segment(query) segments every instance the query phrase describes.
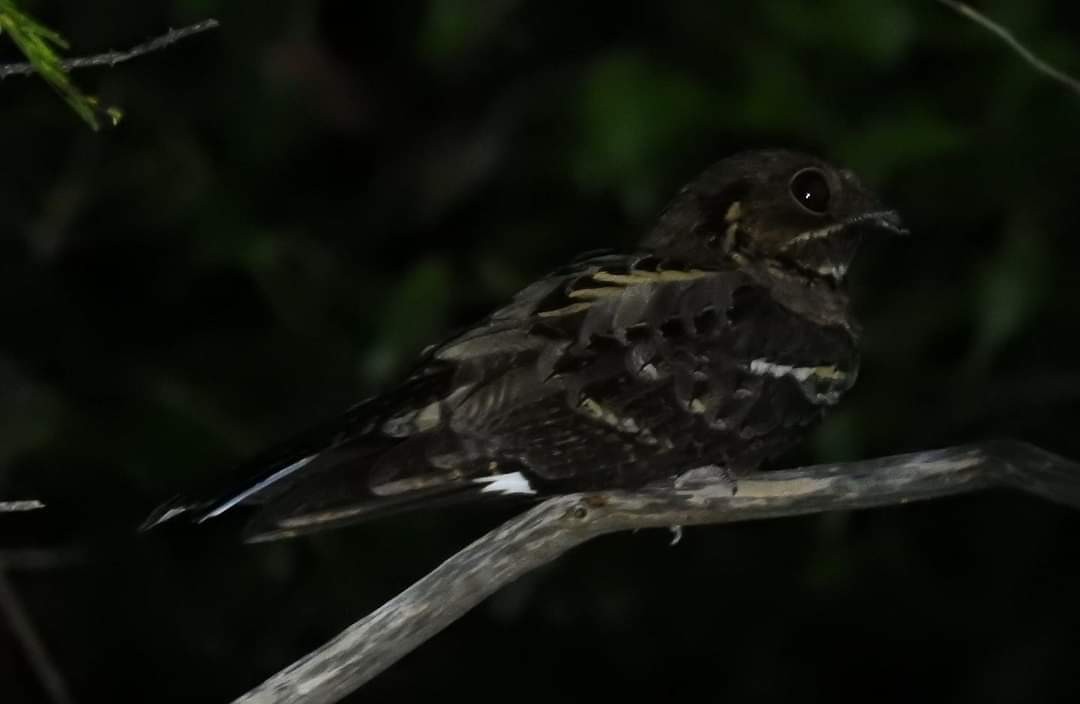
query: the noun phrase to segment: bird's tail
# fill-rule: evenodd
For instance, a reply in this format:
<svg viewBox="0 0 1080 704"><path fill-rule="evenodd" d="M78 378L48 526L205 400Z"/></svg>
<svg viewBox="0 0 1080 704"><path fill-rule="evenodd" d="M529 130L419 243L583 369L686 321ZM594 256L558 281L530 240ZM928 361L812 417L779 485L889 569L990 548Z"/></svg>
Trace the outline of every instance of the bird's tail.
<svg viewBox="0 0 1080 704"><path fill-rule="evenodd" d="M469 463L457 437L445 431L395 439L356 430L363 425L369 411L357 407L335 422L314 429L258 457L241 467L224 486L210 486L206 490L175 498L158 506L141 525L143 532L182 518L201 524L228 515L247 514L243 531L246 541L267 541L319 531L417 509L467 502L494 502L536 497L537 493L518 468L508 463L497 468L486 460ZM454 465L433 466L432 457L461 457Z"/></svg>

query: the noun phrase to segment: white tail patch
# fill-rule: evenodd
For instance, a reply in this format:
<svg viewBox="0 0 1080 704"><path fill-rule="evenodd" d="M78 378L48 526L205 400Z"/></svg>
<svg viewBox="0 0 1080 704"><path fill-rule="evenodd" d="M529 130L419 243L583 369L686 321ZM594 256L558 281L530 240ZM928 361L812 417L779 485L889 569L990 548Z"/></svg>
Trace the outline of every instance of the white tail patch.
<svg viewBox="0 0 1080 704"><path fill-rule="evenodd" d="M199 519L199 522L218 516L274 483L304 467L319 455L316 453L295 462L279 470L233 497Z"/></svg>
<svg viewBox="0 0 1080 704"><path fill-rule="evenodd" d="M482 490L482 493L495 492L505 494L532 494L536 493L526 477L519 472L501 474L475 478L473 482L487 484Z"/></svg>

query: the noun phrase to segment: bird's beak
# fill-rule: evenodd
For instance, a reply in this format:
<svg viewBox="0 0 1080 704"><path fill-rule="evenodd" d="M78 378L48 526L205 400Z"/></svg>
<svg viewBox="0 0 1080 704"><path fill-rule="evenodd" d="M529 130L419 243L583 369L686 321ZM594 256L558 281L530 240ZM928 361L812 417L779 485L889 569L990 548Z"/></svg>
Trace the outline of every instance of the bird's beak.
<svg viewBox="0 0 1080 704"><path fill-rule="evenodd" d="M844 223L849 227L856 230L869 233L874 232L890 235L905 236L910 234L908 229L904 227L897 211L891 210L882 210L863 214L855 217Z"/></svg>

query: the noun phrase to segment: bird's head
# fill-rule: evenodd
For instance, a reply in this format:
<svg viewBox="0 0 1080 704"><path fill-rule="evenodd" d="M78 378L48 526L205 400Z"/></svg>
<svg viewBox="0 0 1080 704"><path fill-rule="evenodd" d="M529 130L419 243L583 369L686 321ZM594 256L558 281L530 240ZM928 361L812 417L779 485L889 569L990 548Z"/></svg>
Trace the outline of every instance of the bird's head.
<svg viewBox="0 0 1080 704"><path fill-rule="evenodd" d="M643 242L644 247L663 256L672 256L696 265L707 265L726 260L770 261L809 276L841 282L864 235L906 233L896 212L885 208L850 170L835 167L811 155L781 150L762 150L740 153L716 163L678 193Z"/></svg>

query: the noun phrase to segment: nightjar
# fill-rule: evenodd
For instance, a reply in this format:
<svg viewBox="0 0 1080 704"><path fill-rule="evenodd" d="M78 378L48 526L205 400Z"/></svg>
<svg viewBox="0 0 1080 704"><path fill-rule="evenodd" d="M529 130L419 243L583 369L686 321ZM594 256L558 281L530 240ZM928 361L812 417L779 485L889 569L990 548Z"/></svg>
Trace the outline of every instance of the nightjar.
<svg viewBox="0 0 1080 704"><path fill-rule="evenodd" d="M222 488L165 503L143 525L149 527L183 514L201 522L245 506L255 509L247 534L251 540L285 537L439 503L638 487L652 482L671 481L690 470L713 468L737 479L798 442L853 385L859 369L858 328L850 316L844 277L863 237L904 233L896 212L885 208L853 173L806 154L781 149L739 152L713 165L676 195L633 251L585 255L524 288L509 302L469 328L425 350L409 375L385 393L359 402L336 419L301 434L246 464Z"/></svg>

